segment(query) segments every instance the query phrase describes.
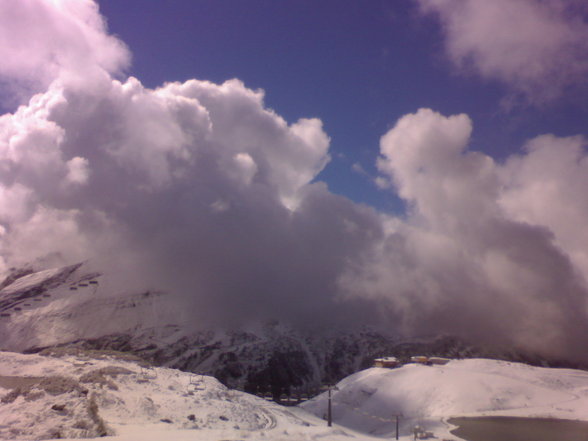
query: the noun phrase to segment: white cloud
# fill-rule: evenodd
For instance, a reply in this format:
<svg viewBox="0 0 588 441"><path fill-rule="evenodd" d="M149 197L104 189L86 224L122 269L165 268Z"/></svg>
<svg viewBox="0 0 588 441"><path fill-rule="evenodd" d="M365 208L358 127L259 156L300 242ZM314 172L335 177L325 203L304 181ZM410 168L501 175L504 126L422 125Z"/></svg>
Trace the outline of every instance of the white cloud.
<svg viewBox="0 0 588 441"><path fill-rule="evenodd" d="M563 355L582 346L588 325L588 301L585 233L582 224L588 214L584 192L587 161L582 146L586 142L580 138L559 138L549 135L530 141L525 155L513 157L503 166L484 155L466 150L472 128L470 119L464 115L447 117L427 109L403 117L381 140L381 157L377 165L394 183L399 195L409 203L410 209L405 220L394 222L385 240L374 245L371 251L358 258L347 274L340 279L341 287L350 294L386 301L392 314L407 332L447 332L484 338L488 341L502 341L552 354Z"/></svg>
<svg viewBox="0 0 588 441"><path fill-rule="evenodd" d="M28 218L32 215L32 207L34 207L34 194L30 189L20 184L15 184L8 186L0 186L0 224L8 225L9 224L16 224Z"/></svg>
<svg viewBox="0 0 588 441"><path fill-rule="evenodd" d="M91 252L92 247L91 243L81 230L78 217L80 213L76 210L62 210L54 208L50 208L39 205L30 216L20 222L8 224L8 233L2 239L2 256L5 262L11 266L34 262L41 258L46 258L63 253L70 259L81 261L85 259Z"/></svg>
<svg viewBox="0 0 588 441"><path fill-rule="evenodd" d="M89 167L88 160L84 158L79 157L75 157L66 162L68 172L66 177L67 181L77 184L82 184L86 183L89 177Z"/></svg>
<svg viewBox="0 0 588 441"><path fill-rule="evenodd" d="M466 114L447 117L426 108L405 116L381 139L380 184L392 184L410 208L402 219L388 216L329 192L325 184L313 181L329 161L329 140L319 119L303 119L290 124L263 104L264 91L250 89L237 79L218 84L195 80L167 84L155 90L144 87L138 79L115 80L110 74L127 60L122 44L108 36L92 2L23 1L17 8L20 38L27 39L27 27L48 27L31 30L31 44L41 44L43 36L79 36L91 40L88 63L95 75L88 75L75 59L85 45L52 45L33 54L31 66L39 65L52 50L58 63L36 78L47 87L12 114L0 116L0 269L58 252L66 262L92 258L100 265L120 270L126 282L172 290L180 296L182 308L191 310L195 322L218 319L234 321L272 317L295 320L304 325L326 320L359 321L381 317L389 328L411 332L448 332L524 345L539 350L568 355L584 343L586 328L586 239L582 221L587 218L584 139L543 136L530 141L524 154L510 158L503 166L482 153L467 151L473 124ZM13 66L0 74L12 76L28 61L15 59ZM10 39L0 40L0 53L11 56Z"/></svg>
<svg viewBox="0 0 588 441"><path fill-rule="evenodd" d="M130 58L129 52L121 41L107 34L105 22L98 12L98 5L90 0L3 0L0 5L0 73L4 81L9 81L13 90L23 94L25 98L29 96L31 91L42 91L56 79L70 83L84 81L111 73L116 73L127 66Z"/></svg>
<svg viewBox="0 0 588 441"><path fill-rule="evenodd" d="M543 135L529 141L526 145L524 155L513 155L507 162L502 172L506 190L502 194L499 202L505 211L516 220L534 225L541 225L553 233L557 245L572 257L573 261L584 277L588 277L588 232L584 226L588 217L588 197L583 190L588 188L588 157L586 150L588 142L581 136L561 138L551 135Z"/></svg>
<svg viewBox="0 0 588 441"><path fill-rule="evenodd" d="M465 70L472 69L483 77L504 83L532 103L554 99L568 86L585 82L585 77L588 72L588 24L586 20L588 13L586 5L573 0L418 0L423 12L437 14L440 18L445 39L446 52L455 65Z"/></svg>
<svg viewBox="0 0 588 441"><path fill-rule="evenodd" d="M250 155L246 153L239 153L233 157L234 162L236 166L238 172L239 178L244 185L250 185L254 177L258 170L257 165Z"/></svg>
<svg viewBox="0 0 588 441"><path fill-rule="evenodd" d="M224 201L220 199L219 199L210 204L210 206L211 210L215 213L221 213L229 209L230 208L229 204Z"/></svg>
<svg viewBox="0 0 588 441"><path fill-rule="evenodd" d="M360 175L368 176L368 174L366 170L364 168L359 162L356 162L352 164L351 169L354 172Z"/></svg>
<svg viewBox="0 0 588 441"><path fill-rule="evenodd" d="M333 281L351 250L362 246L366 230L378 230L375 214L333 195L313 181L329 160L329 140L318 119L302 119L291 124L263 105L263 91L249 89L237 79L218 84L196 80L167 84L155 90L146 88L135 77L120 81L109 76L124 60L124 46L104 33L105 29L93 3L26 1L18 8L21 38L26 39L28 27L33 27L30 45L41 44L41 36L79 36L81 42L43 47L33 54L31 65L42 64L47 54L55 52L56 65L50 65L34 79L46 88L13 113L0 116L0 212L2 269L57 252L67 262L89 258L127 275L125 282L169 289L180 294L185 305L203 313L200 319L250 319L258 316L305 317L321 313L327 305L333 306ZM98 74L90 75L76 63L84 38L91 40L85 62ZM0 73L14 76L27 60L14 59L13 69ZM0 48L9 57L11 48ZM315 245L322 251L312 255Z"/></svg>
<svg viewBox="0 0 588 441"><path fill-rule="evenodd" d="M322 129L322 122L317 119L301 119L290 126L278 115L268 109L263 108L263 91L247 89L240 80L230 80L219 86L206 82L192 80L182 84L170 84L163 89L181 96L196 100L204 106L214 123L214 132L210 134L210 140L227 146L227 150L236 154L248 153L259 168L259 178L276 186L283 203L292 209L299 204L298 191L312 181L330 160L328 149L330 140Z"/></svg>

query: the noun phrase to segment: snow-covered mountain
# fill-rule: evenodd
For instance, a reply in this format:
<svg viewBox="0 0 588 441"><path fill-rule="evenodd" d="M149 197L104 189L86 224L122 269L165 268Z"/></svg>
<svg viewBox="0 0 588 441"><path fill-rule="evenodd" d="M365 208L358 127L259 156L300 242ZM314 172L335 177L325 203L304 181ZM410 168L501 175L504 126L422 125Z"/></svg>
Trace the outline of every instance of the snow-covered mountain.
<svg viewBox="0 0 588 441"><path fill-rule="evenodd" d="M325 329L299 330L274 322L259 323L245 328L229 330L202 330L186 324L174 308L174 302L163 292L150 290L136 291L121 291L114 278L93 269L87 262L68 266L34 272L32 268L14 271L0 286L0 349L23 352L34 352L46 347L63 346L91 349L107 349L134 353L158 365L214 376L227 386L253 392L271 393L276 398L282 394L317 391L320 385L335 382L357 371L371 366L375 356L393 355L405 360L416 354L449 356L454 358L482 356L540 363L545 361L519 352L493 352L468 345L456 338L442 337L409 341L368 329Z"/></svg>
<svg viewBox="0 0 588 441"><path fill-rule="evenodd" d="M0 296L0 349L24 352L31 349L62 344L81 339L90 339L112 334L123 334L136 335L155 328L162 336L168 325L173 325L176 316L173 312L173 306L162 292L145 290L140 292L120 290L112 278L92 269L86 262L73 265L39 271L27 270L14 270L1 285Z"/></svg>
<svg viewBox="0 0 588 441"><path fill-rule="evenodd" d="M457 441L450 418L468 415L503 415L533 417L552 417L588 421L588 372L576 370L532 367L524 364L481 359L455 360L444 366L428 366L409 364L396 369L372 368L357 373L339 382L333 393L333 427L328 427L324 418L327 412L327 393L323 394L299 407L284 407L249 394L229 389L214 378L150 365L128 354L111 351L92 351L69 348L53 348L37 354L0 353L0 438L5 440L78 439L107 435L114 441L160 441L172 439L182 441L242 440L315 441L327 439L331 441L374 441L395 436L395 415L400 415L399 434L402 441L412 440L414 426L418 425L434 439Z"/></svg>
<svg viewBox="0 0 588 441"><path fill-rule="evenodd" d="M56 345L66 345L92 349L110 349L135 353L158 364L193 372L212 374L229 386L251 391L270 391L277 396L297 387L315 388L324 383L336 381L351 373L370 365L373 357L389 351L397 342L391 338L367 329L353 331L329 330L302 332L278 323L268 322L236 330L199 330L191 326L187 327L173 310L173 301L165 293L154 291L120 292L110 276L91 269L88 264L78 264L64 267L34 272L30 269L15 271L4 283L0 293L0 341L1 349L24 352L29 352Z"/></svg>

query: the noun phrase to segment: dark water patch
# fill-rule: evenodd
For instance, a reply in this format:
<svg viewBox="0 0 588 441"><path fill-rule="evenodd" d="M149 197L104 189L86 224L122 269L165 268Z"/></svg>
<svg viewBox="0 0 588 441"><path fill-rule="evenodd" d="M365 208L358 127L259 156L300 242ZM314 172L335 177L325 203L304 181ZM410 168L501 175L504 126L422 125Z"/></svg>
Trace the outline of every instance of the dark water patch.
<svg viewBox="0 0 588 441"><path fill-rule="evenodd" d="M588 441L588 422L560 419L511 417L496 416L492 417L467 417L450 419L449 423L460 427L451 431L452 434L468 441Z"/></svg>

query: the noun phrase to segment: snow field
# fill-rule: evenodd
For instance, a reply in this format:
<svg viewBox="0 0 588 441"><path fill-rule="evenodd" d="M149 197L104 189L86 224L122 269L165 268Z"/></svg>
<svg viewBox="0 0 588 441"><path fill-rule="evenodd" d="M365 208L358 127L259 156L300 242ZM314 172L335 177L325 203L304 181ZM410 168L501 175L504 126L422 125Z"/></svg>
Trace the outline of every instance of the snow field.
<svg viewBox="0 0 588 441"><path fill-rule="evenodd" d="M99 436L105 431L114 440L222 440L238 439L259 440L310 440L327 439L336 441L354 439L368 440L373 438L342 428L328 428L325 422L300 409L283 407L248 394L228 389L213 378L165 368L146 368L134 362L119 359L111 355L94 352L88 356L62 354L61 358L0 352L0 395L5 402L0 407L0 439L34 440L63 438L76 439ZM16 389L18 381L29 384L26 388Z"/></svg>
<svg viewBox="0 0 588 441"><path fill-rule="evenodd" d="M366 441L394 438L396 413L400 415L400 440L413 440L412 429L416 424L433 433L440 440L456 440L447 421L450 417L500 415L588 420L588 372L566 369L538 368L516 363L478 359L453 361L444 366L427 366L411 364L395 369L373 368L359 372L341 381L333 393L333 428L328 428L324 419L327 408L326 393L296 408L286 408L251 395L226 388L215 379L166 368L150 368L115 353L88 351L74 354L62 351L58 357L0 352L0 439L34 440L63 438L78 440L107 433L112 441L160 441L172 439L180 441L244 440L301 441L338 441L354 439Z"/></svg>
<svg viewBox="0 0 588 441"><path fill-rule="evenodd" d="M19 291L24 291L28 289L33 288L58 276L64 271L64 268L54 268L46 270L40 271L18 278L11 284L3 289L2 290L2 295L8 295L13 294Z"/></svg>
<svg viewBox="0 0 588 441"><path fill-rule="evenodd" d="M364 433L389 436L395 432L395 414L400 415L400 432L407 436L416 424L440 436L450 437L449 427L445 422L448 418L456 416L473 416L500 415L588 420L588 372L566 369L539 368L517 363L479 359L455 360L444 366L427 366L416 364L409 364L397 369L371 368L354 374L341 381L333 395L333 417L334 421ZM321 416L326 408L326 393L302 405L304 409Z"/></svg>

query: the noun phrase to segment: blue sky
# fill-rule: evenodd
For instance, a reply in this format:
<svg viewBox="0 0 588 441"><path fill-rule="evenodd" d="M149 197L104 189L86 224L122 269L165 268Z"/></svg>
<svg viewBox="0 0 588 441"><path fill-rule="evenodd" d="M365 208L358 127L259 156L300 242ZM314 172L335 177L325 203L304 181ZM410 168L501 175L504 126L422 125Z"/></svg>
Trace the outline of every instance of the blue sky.
<svg viewBox="0 0 588 441"><path fill-rule="evenodd" d="M500 103L508 93L508 87L495 80L482 78L473 71L456 69L445 55L442 31L437 17L420 13L417 2L410 0L349 0L293 1L177 0L172 2L100 0L99 4L110 31L125 41L134 56L129 74L137 76L146 86L155 87L167 81L183 81L193 77L218 83L233 78L240 78L248 88L264 88L266 105L291 122L301 117L319 117L331 139L332 161L318 178L327 182L332 191L375 206L384 211L399 211L402 207L390 192L379 190L373 183L380 138L403 115L425 106L446 115L465 113L473 119L474 131L470 148L484 152L499 160L520 149L524 141L539 134L550 133L566 136L584 133L588 119L588 102L576 95L538 106L524 104L507 110ZM352 170L353 164L359 164L369 175L363 175Z"/></svg>

